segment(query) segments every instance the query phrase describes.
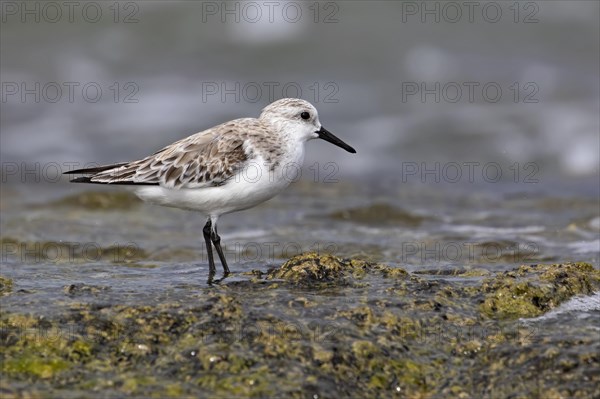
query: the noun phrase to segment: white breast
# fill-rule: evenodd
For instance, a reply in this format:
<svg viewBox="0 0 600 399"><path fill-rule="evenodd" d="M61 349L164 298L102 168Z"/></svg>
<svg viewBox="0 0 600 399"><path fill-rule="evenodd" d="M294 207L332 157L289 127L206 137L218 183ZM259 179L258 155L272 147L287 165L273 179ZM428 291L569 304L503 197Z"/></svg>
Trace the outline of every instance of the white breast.
<svg viewBox="0 0 600 399"><path fill-rule="evenodd" d="M247 162L246 166L230 179L223 186L196 188L172 189L159 186L140 186L135 188L136 195L145 201L160 205L198 211L208 216L216 216L253 207L271 198L279 193L291 183L300 177L304 153L303 144L290 151L286 151L285 156L281 158L276 167L266 162L262 156L258 156Z"/></svg>

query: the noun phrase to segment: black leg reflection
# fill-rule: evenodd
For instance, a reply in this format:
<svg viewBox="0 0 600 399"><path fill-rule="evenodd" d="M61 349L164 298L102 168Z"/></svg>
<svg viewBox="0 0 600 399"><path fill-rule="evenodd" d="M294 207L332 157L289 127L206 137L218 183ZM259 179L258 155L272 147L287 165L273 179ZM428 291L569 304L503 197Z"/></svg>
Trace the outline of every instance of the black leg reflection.
<svg viewBox="0 0 600 399"><path fill-rule="evenodd" d="M212 242L214 245L217 252L223 268L224 272L224 276L226 276L230 274L230 272L220 243L221 239L217 232L216 225L212 234L211 233L211 238Z"/></svg>
<svg viewBox="0 0 600 399"><path fill-rule="evenodd" d="M214 276L216 271L212 249L211 238L211 221L209 218L203 229L203 234L204 236L209 264L209 273L208 277L207 284L212 284Z"/></svg>

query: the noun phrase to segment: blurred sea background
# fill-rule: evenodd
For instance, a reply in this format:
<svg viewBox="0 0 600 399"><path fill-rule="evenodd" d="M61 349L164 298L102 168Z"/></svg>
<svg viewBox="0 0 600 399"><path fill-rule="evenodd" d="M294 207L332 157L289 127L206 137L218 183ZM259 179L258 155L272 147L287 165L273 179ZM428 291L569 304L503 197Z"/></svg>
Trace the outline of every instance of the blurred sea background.
<svg viewBox="0 0 600 399"><path fill-rule="evenodd" d="M71 23L67 8L37 4L39 15L27 14L27 7L16 1L17 11L4 5L2 32L2 161L48 162L77 161L111 162L137 157L180 137L232 118L257 115L263 106L279 97L298 95L317 104L325 124L361 148L362 156L346 157L325 146L314 146L307 162L333 160L340 165L340 174L358 177L394 174L400 161L495 161L504 164L537 162L542 187L598 174L598 4L591 2L486 3L481 3L471 11L459 2L402 3L361 1L334 3L279 2L270 7L234 2L138 2L73 7ZM21 84L31 91L40 83L39 97L23 93ZM57 23L50 22L57 9L63 14ZM70 100L68 82L72 82L74 95ZM102 17L96 22L90 22L99 11ZM20 92L11 95L14 82ZM63 90L57 96L54 83Z"/></svg>

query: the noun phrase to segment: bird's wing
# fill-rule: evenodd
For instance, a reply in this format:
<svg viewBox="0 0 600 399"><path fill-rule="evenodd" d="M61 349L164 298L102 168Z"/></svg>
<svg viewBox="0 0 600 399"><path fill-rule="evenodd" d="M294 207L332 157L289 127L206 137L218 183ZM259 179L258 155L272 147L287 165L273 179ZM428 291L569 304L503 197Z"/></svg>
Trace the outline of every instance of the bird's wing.
<svg viewBox="0 0 600 399"><path fill-rule="evenodd" d="M251 151L245 143L246 139L233 130L237 125L230 122L196 134L183 139L172 144L143 159L125 164L112 169L102 171L90 177L88 182L92 183L146 185L159 185L164 187L177 189L186 188L196 188L222 185L244 166L251 157Z"/></svg>

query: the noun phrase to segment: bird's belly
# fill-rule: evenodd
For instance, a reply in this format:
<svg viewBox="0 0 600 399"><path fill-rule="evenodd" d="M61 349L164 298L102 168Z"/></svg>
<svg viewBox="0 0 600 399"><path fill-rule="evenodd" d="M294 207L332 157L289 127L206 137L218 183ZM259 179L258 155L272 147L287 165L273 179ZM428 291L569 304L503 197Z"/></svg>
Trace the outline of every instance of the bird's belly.
<svg viewBox="0 0 600 399"><path fill-rule="evenodd" d="M222 186L216 186L197 188L172 189L159 186L144 186L136 187L135 192L138 197L147 202L160 205L202 212L206 215L220 215L253 207L275 196L288 186L292 180L286 176L282 176L279 168L273 171L257 166L254 170L250 167L234 176Z"/></svg>

